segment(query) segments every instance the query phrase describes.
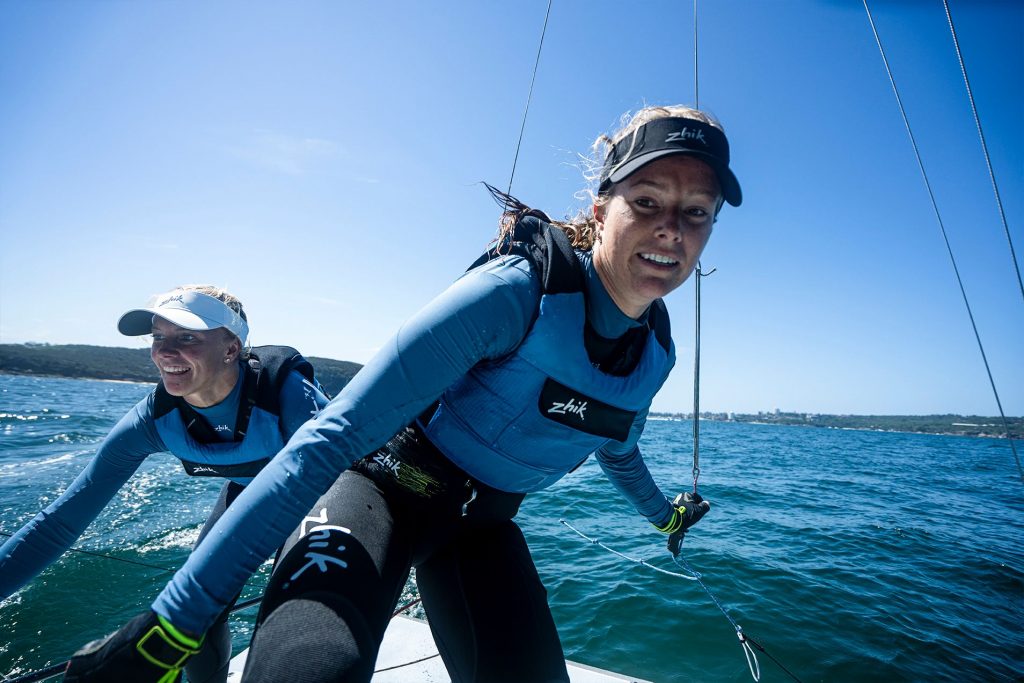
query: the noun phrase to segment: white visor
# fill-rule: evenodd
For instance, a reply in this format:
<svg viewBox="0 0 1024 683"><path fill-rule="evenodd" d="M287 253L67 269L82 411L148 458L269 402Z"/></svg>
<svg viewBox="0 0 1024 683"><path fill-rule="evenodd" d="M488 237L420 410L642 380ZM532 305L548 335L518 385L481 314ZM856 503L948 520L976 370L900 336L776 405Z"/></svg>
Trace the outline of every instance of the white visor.
<svg viewBox="0 0 1024 683"><path fill-rule="evenodd" d="M131 310L122 315L118 322L118 330L123 334L129 336L138 336L152 333L153 316L157 316L185 329L201 331L224 328L237 336L244 345L247 341L248 326L245 320L236 312L219 299L196 291L178 289L159 296L156 304L151 307Z"/></svg>

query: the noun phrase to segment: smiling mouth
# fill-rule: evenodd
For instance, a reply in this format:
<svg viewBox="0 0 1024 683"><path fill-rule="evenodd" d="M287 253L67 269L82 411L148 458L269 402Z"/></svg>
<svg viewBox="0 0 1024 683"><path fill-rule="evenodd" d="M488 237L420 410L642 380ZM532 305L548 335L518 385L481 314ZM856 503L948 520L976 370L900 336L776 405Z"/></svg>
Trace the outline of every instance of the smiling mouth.
<svg viewBox="0 0 1024 683"><path fill-rule="evenodd" d="M169 375L178 376L183 375L190 371L190 369L186 367L178 366L161 366L160 369L162 373Z"/></svg>
<svg viewBox="0 0 1024 683"><path fill-rule="evenodd" d="M647 262L662 266L674 266L679 264L679 261L658 254L650 253L640 253L639 257Z"/></svg>

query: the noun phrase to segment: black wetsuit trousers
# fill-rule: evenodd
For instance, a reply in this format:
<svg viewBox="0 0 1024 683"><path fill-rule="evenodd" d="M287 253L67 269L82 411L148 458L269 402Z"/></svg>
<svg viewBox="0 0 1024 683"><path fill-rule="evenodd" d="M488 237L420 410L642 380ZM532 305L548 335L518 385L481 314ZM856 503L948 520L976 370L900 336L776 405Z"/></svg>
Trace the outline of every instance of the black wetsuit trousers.
<svg viewBox="0 0 1024 683"><path fill-rule="evenodd" d="M321 498L282 549L262 605L243 678L244 683L312 683L370 681L380 642L412 566L417 568L417 583L433 636L453 683L543 683L568 681L563 652L541 582L519 527L501 511L487 510L486 499L463 505L472 495L414 495L382 477L351 470L343 473L325 496Z"/></svg>
<svg viewBox="0 0 1024 683"><path fill-rule="evenodd" d="M190 658L185 668L188 683L226 683L231 655L231 636L227 621L230 609L237 600L237 596L219 616L211 628L207 631L202 648L198 654ZM244 488L241 484L229 481L223 488L202 529L193 549L199 545L219 518Z"/></svg>

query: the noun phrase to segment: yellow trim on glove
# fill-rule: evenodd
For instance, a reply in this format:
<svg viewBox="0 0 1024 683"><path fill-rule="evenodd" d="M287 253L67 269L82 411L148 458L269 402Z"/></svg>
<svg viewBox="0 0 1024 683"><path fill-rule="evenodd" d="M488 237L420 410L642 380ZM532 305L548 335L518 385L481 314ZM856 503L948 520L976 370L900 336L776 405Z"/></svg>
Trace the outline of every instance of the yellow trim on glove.
<svg viewBox="0 0 1024 683"><path fill-rule="evenodd" d="M136 644L135 648L144 659L159 668L166 669L167 673L159 679L158 683L172 683L188 658L198 653L202 638L198 641L183 634L165 619L158 615L158 624L153 626ZM149 653L144 647L149 640L154 637L159 638L174 651L179 653L177 660L170 663L159 660Z"/></svg>
<svg viewBox="0 0 1024 683"><path fill-rule="evenodd" d="M684 515L679 508L673 507L673 514L671 519L663 526L653 525L659 532L670 534L674 533L680 529L683 525Z"/></svg>
<svg viewBox="0 0 1024 683"><path fill-rule="evenodd" d="M158 613L157 618L161 626L182 645L197 650L201 647L203 638L202 636L197 640L186 635L175 627L166 619Z"/></svg>

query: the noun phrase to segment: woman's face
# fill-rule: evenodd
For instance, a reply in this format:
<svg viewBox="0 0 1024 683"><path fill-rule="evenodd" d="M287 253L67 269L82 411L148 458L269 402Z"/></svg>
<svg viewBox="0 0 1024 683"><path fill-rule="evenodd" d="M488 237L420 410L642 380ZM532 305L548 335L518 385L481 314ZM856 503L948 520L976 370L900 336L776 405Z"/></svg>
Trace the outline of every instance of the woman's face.
<svg viewBox="0 0 1024 683"><path fill-rule="evenodd" d="M152 333L151 358L158 369L165 389L170 395L182 397L189 403L198 407L207 407L223 401L233 388L238 376L236 361L241 350L239 340L222 328L205 331L188 330L154 315Z"/></svg>
<svg viewBox="0 0 1024 683"><path fill-rule="evenodd" d="M676 155L651 162L612 188L607 202L593 208L598 222L598 240L593 249L593 261L598 274L613 300L624 313L633 318L639 317L654 300L664 296L682 284L692 272L711 234L715 211L722 199L714 169L695 157Z"/></svg>

